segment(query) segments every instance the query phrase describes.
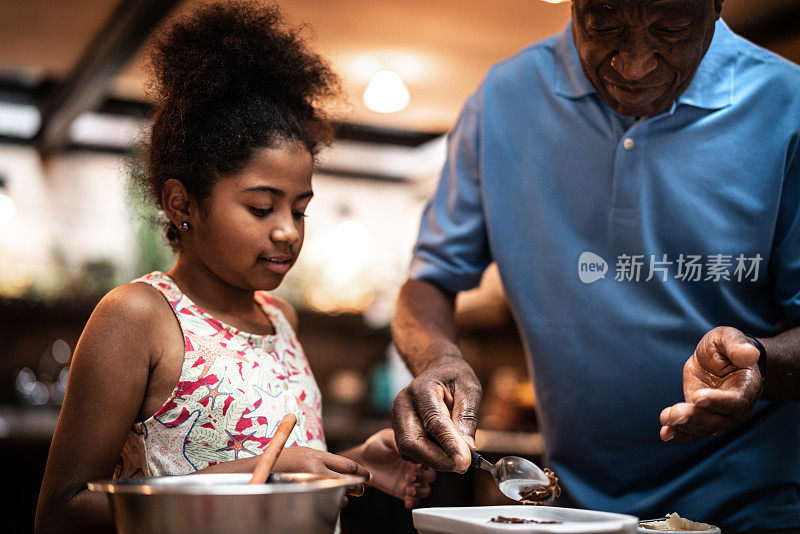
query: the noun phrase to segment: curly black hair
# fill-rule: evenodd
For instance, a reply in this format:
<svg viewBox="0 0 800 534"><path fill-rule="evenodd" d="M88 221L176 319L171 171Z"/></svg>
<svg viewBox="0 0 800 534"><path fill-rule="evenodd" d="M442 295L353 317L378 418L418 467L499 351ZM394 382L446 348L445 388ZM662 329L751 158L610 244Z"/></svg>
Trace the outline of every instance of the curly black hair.
<svg viewBox="0 0 800 534"><path fill-rule="evenodd" d="M160 209L163 184L171 178L181 181L193 199L202 205L209 195L216 180L241 170L257 150L288 142L301 144L314 156L321 144L330 140L332 124L320 105L339 93L339 80L322 58L309 50L300 34L302 29L290 28L284 21L277 5L264 5L254 1L238 1L206 5L173 25L155 44L150 57L155 103L154 118L149 138L145 144L145 171L139 179L150 200ZM179 250L180 238L177 228L167 221L165 227L167 240L174 250Z"/></svg>

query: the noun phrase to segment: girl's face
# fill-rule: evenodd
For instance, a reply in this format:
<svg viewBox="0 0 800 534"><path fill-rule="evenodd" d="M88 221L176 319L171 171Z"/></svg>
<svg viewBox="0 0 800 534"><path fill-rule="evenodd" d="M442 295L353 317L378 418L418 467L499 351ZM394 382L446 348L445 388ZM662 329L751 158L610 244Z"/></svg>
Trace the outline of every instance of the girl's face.
<svg viewBox="0 0 800 534"><path fill-rule="evenodd" d="M219 179L215 184L203 210L194 219L191 232L192 252L212 273L233 286L248 290L271 290L278 286L299 255L304 239L304 216L312 194L313 158L306 149L293 143L258 150L242 171Z"/></svg>

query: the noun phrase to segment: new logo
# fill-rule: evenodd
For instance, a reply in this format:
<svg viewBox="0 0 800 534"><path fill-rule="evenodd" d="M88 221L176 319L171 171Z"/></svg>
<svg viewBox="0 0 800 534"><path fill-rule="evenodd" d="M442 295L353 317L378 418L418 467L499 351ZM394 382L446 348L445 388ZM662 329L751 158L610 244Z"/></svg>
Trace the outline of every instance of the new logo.
<svg viewBox="0 0 800 534"><path fill-rule="evenodd" d="M581 282L588 284L592 283L604 277L608 271L608 264L603 258L591 252L584 252L579 256L578 268L578 272Z"/></svg>

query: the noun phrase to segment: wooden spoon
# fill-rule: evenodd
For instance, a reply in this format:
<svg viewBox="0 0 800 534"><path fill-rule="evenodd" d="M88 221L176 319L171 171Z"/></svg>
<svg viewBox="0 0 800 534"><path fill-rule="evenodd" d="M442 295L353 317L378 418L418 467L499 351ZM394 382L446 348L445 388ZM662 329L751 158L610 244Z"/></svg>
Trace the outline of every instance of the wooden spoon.
<svg viewBox="0 0 800 534"><path fill-rule="evenodd" d="M283 417L270 441L261 455L251 478L248 484L264 484L278 456L282 450L297 421L296 415L289 413Z"/></svg>

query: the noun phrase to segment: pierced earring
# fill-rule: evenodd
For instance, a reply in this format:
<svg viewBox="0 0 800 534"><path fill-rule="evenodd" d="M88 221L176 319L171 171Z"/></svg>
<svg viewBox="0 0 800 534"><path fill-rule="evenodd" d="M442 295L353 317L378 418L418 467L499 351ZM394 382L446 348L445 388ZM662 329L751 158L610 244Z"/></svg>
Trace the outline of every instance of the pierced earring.
<svg viewBox="0 0 800 534"><path fill-rule="evenodd" d="M185 221L181 223L179 227L180 231L185 232L187 232L191 227L189 223Z"/></svg>

